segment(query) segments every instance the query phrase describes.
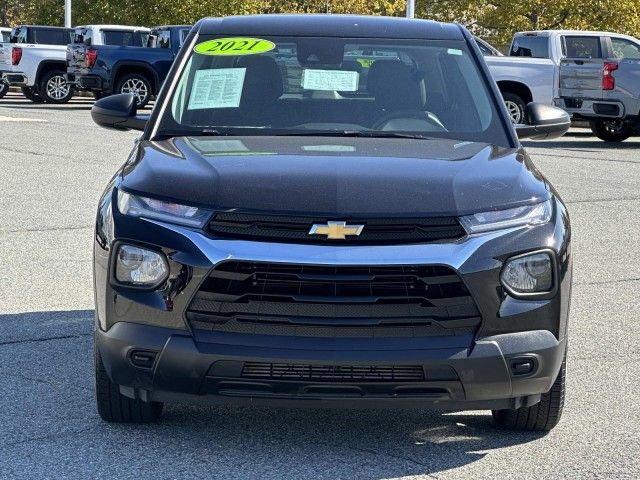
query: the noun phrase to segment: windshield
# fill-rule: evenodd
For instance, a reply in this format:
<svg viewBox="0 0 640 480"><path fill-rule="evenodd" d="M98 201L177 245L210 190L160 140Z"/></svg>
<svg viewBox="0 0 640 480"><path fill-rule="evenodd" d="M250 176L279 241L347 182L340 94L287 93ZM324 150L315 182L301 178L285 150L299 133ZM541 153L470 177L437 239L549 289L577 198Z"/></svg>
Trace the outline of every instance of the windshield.
<svg viewBox="0 0 640 480"><path fill-rule="evenodd" d="M157 134L170 136L203 134L272 135L320 135L441 137L509 145L507 133L473 58L464 41L440 41L385 39L345 39L325 37L263 37L257 38L200 36L192 51L158 126Z"/></svg>

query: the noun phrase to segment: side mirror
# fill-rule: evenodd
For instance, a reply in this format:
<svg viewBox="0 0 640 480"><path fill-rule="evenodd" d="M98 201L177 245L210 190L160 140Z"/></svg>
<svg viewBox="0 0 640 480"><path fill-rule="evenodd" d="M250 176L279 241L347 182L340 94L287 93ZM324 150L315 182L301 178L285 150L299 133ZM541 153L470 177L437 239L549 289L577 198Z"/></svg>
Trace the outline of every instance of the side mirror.
<svg viewBox="0 0 640 480"><path fill-rule="evenodd" d="M103 127L118 130L144 130L150 115L137 115L137 105L135 95L128 93L124 93L106 97L95 102L91 110L91 115L95 123Z"/></svg>
<svg viewBox="0 0 640 480"><path fill-rule="evenodd" d="M572 124L569 115L563 109L545 104L533 102L528 104L525 111L525 124L515 124L517 136L521 139L529 138L535 140L552 139L560 137L566 133Z"/></svg>

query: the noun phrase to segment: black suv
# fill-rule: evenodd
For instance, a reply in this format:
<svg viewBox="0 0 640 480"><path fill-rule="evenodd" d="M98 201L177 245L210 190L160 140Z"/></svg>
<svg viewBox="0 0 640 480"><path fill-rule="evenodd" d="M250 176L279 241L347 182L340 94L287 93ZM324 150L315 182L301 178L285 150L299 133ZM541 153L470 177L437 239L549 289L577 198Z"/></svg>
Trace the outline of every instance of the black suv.
<svg viewBox="0 0 640 480"><path fill-rule="evenodd" d="M531 103L527 108L528 124L513 127L473 37L460 25L381 17L275 15L201 20L187 37L150 116L138 115L133 95L118 95L99 100L92 109L93 120L107 128L144 130L141 138L100 199L95 235L96 381L98 411L105 421L138 422L158 419L165 401L184 400L279 405L491 409L498 425L525 430L550 430L559 420L563 406L568 314L572 267L569 216L557 193L532 162L517 138L554 138L569 129L567 114L553 107Z"/></svg>

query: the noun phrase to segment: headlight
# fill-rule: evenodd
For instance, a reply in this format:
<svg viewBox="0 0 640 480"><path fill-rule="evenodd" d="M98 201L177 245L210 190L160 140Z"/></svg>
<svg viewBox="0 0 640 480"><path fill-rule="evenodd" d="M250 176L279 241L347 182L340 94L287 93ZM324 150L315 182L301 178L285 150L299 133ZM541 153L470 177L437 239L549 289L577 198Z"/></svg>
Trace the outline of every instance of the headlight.
<svg viewBox="0 0 640 480"><path fill-rule="evenodd" d="M553 288L554 284L553 262L550 252L539 252L513 257L507 261L502 271L500 278L503 285L509 292L519 295L537 294L550 292Z"/></svg>
<svg viewBox="0 0 640 480"><path fill-rule="evenodd" d="M537 225L546 223L550 221L552 213L552 208L551 199L547 201L533 205L517 207L509 209L492 211L486 212L460 217L461 223L468 233L475 233L514 227L532 225Z"/></svg>
<svg viewBox="0 0 640 480"><path fill-rule="evenodd" d="M182 225L197 227L202 227L210 215L210 211L196 207L163 201L131 194L118 189L118 210L124 215L154 219Z"/></svg>
<svg viewBox="0 0 640 480"><path fill-rule="evenodd" d="M169 272L169 268L166 260L163 254L143 248L131 245L120 244L116 252L114 277L117 282L126 285L147 288L152 288L161 284L167 277Z"/></svg>

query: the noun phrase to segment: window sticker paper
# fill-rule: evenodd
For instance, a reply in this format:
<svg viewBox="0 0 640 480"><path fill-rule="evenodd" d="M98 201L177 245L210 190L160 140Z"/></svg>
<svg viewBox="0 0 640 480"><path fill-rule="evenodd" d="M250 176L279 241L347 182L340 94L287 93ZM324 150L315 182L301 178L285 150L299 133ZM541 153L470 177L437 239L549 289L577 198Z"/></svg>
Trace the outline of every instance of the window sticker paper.
<svg viewBox="0 0 640 480"><path fill-rule="evenodd" d="M343 91L350 92L355 92L358 88L358 82L359 76L358 72L352 71L333 70L305 69L302 75L302 87L307 90Z"/></svg>
<svg viewBox="0 0 640 480"><path fill-rule="evenodd" d="M198 70L195 75L191 94L188 106L188 110L227 108L235 108L239 107L243 87L246 68L222 68L216 69Z"/></svg>

